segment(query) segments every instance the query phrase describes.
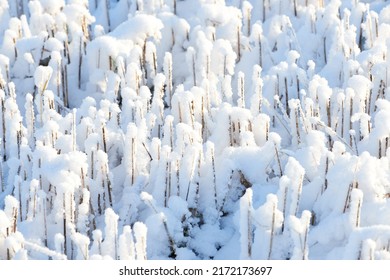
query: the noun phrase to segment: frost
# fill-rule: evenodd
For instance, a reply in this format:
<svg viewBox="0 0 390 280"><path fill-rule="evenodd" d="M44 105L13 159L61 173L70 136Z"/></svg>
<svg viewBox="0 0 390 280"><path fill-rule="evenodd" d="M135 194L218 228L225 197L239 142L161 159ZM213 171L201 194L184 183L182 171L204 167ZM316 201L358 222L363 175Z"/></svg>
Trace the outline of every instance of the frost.
<svg viewBox="0 0 390 280"><path fill-rule="evenodd" d="M133 227L135 237L136 239L136 246L135 244L136 252L136 258L139 260L143 260L147 259L146 252L146 247L147 247L146 243L147 229L145 225L142 223L138 222L134 224L134 229Z"/></svg>

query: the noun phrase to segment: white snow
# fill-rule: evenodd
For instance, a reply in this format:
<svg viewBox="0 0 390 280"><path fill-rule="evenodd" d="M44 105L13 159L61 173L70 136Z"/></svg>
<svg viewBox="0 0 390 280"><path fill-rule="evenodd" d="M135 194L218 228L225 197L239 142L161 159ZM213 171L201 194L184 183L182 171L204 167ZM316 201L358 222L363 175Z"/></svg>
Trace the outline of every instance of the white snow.
<svg viewBox="0 0 390 280"><path fill-rule="evenodd" d="M0 259L318 259L390 259L388 240L390 235L390 136L389 41L390 10L383 0L361 1L288 1L284 0L206 1L191 0L99 1L0 0Z"/></svg>

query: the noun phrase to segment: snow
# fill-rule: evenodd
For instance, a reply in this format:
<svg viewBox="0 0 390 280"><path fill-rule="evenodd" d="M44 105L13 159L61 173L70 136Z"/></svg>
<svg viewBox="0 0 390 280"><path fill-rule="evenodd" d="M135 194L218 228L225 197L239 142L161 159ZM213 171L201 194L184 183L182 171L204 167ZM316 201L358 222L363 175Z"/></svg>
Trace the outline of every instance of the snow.
<svg viewBox="0 0 390 280"><path fill-rule="evenodd" d="M384 1L253 1L126 1L47 1L0 1L0 259L118 259L122 260L177 259L389 259L390 183L390 141L389 38L390 10Z"/></svg>
<svg viewBox="0 0 390 280"><path fill-rule="evenodd" d="M240 200L240 242L241 246L240 255L240 259L250 259L252 255L252 210L253 212L252 205L252 190L249 188L245 193Z"/></svg>
<svg viewBox="0 0 390 280"><path fill-rule="evenodd" d="M135 247L136 249L136 256L137 260L142 260L147 259L146 252L146 242L147 230L146 226L142 223L138 222L134 224L134 233L136 241Z"/></svg>

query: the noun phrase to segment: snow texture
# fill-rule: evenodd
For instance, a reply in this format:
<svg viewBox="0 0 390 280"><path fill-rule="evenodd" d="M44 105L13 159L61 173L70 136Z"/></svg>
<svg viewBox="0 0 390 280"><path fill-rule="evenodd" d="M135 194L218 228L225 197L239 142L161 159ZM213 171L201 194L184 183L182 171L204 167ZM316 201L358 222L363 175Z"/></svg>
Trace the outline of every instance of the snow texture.
<svg viewBox="0 0 390 280"><path fill-rule="evenodd" d="M99 1L0 0L0 259L117 259L121 260L176 259L390 259L390 133L389 40L390 9L385 0L359 1L354 0L294 1L279 0L211 1L103 0Z"/></svg>

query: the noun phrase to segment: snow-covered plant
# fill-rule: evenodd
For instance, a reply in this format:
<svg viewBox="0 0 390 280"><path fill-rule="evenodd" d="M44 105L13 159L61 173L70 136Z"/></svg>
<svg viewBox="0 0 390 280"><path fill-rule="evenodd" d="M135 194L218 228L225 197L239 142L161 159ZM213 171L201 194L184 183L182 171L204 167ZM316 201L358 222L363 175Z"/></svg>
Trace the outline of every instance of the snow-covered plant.
<svg viewBox="0 0 390 280"><path fill-rule="evenodd" d="M293 239L294 247L291 259L299 259L303 260L308 259L308 237L311 217L311 213L308 211L304 211L300 219L294 216L290 216L289 223L290 230L292 239Z"/></svg>
<svg viewBox="0 0 390 280"><path fill-rule="evenodd" d="M148 0L126 1L99 0L94 1L0 0L0 259L228 259L309 259L313 258L390 259L388 200L390 196L390 142L389 39L390 9L380 1L306 1L267 0L178 2Z"/></svg>
<svg viewBox="0 0 390 280"><path fill-rule="evenodd" d="M240 259L251 259L252 255L253 232L252 227L253 223L252 218L253 213L252 202L252 190L249 188L241 199L240 202L240 246L241 250L240 255Z"/></svg>

